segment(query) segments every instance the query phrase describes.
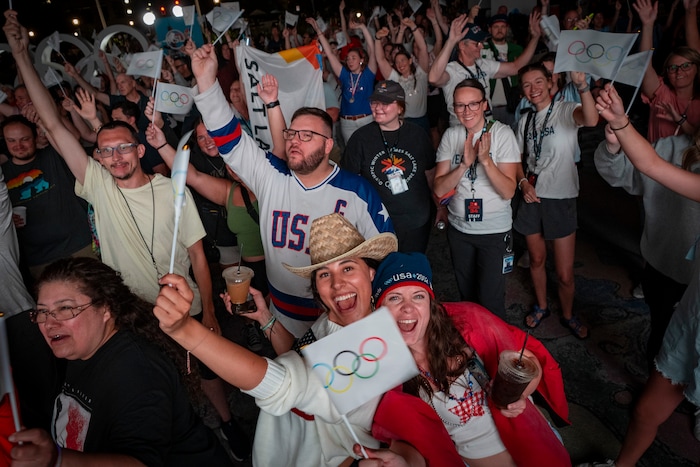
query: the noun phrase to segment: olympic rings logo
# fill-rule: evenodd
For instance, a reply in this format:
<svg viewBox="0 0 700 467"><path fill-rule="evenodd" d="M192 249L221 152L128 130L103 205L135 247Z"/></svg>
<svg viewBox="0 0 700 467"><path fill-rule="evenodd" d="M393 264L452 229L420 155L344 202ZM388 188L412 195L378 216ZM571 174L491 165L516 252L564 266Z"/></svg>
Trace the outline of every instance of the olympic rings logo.
<svg viewBox="0 0 700 467"><path fill-rule="evenodd" d="M176 107L182 107L189 104L190 97L187 93L179 94L176 92L162 91L160 95L160 100L175 106Z"/></svg>
<svg viewBox="0 0 700 467"><path fill-rule="evenodd" d="M568 48L568 53L576 58L576 60L581 63L588 63L592 61L601 62L602 65L622 59L624 55L624 51L622 47L617 45L606 48L601 44L595 43L588 45L581 40L576 40L571 43Z"/></svg>
<svg viewBox="0 0 700 467"><path fill-rule="evenodd" d="M359 353L351 350L343 350L335 355L332 366L326 363L315 363L311 369L322 368L329 370L324 379L324 388L328 389L338 394L346 393L354 383L354 377L362 379L369 379L373 377L378 373L380 365L379 361L385 357L388 351L388 347L385 341L379 337L368 337L361 342L359 349Z"/></svg>
<svg viewBox="0 0 700 467"><path fill-rule="evenodd" d="M156 62L152 59L150 59L141 58L136 61L135 66L138 69L149 69L154 67Z"/></svg>

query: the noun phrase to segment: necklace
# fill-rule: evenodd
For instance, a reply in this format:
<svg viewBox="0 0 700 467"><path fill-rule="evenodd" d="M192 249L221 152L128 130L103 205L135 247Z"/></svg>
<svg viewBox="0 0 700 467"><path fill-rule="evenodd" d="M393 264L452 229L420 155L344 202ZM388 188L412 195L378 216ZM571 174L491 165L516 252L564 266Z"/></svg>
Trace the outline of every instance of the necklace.
<svg viewBox="0 0 700 467"><path fill-rule="evenodd" d="M203 155L205 159L208 163L214 170L214 173L211 174L215 176L215 177L220 178L227 178L225 175L225 165L226 167L225 161L221 167L217 167L212 161L212 158L205 154L203 154ZM216 175L213 174L215 173Z"/></svg>
<svg viewBox="0 0 700 467"><path fill-rule="evenodd" d="M121 196L124 201L140 237L145 247L149 254L158 279L161 278L153 252L155 223L155 206L154 191L151 177L147 175L149 182L152 198L152 220L151 239L150 248L144 237L143 233L141 231L131 208L124 194L119 186L117 184L117 188Z"/></svg>
<svg viewBox="0 0 700 467"><path fill-rule="evenodd" d="M555 103L553 99L550 104L544 120L539 132L538 133L535 124L536 117L532 119L532 129L533 147L535 154L535 168L540 157L541 153L544 136L543 134L546 129L547 124L553 109L554 103ZM534 168L533 171L534 174Z"/></svg>
<svg viewBox="0 0 700 467"><path fill-rule="evenodd" d="M350 72L350 86L351 84L350 90L351 96L348 100L350 104L355 102L355 94L360 81L363 70L357 75L357 80L353 82L353 74L354 73Z"/></svg>
<svg viewBox="0 0 700 467"><path fill-rule="evenodd" d="M452 383L455 384L461 378L466 378L467 384L463 397L458 397L448 392L447 398L456 404L449 408L445 400L443 408L459 419L459 422L450 421L444 418L441 413L436 407L433 399L438 396L434 394L426 394L426 399L445 426L459 427L463 426L474 416L480 416L484 414L483 403L483 393L475 394L473 390L474 383L471 378L471 372L468 371ZM429 373L419 368L421 375L429 381L435 381Z"/></svg>

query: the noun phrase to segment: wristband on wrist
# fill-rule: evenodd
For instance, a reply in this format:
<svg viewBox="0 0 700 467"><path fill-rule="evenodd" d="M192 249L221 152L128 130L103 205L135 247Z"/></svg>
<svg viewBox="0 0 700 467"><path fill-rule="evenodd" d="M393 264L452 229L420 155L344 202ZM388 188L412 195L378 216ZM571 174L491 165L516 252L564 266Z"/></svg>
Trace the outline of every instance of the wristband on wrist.
<svg viewBox="0 0 700 467"><path fill-rule="evenodd" d="M265 106L267 109L271 109L280 105L279 99L274 101L267 104L265 104Z"/></svg>
<svg viewBox="0 0 700 467"><path fill-rule="evenodd" d="M261 331L264 332L272 327L276 321L276 317L273 316L268 322L268 323L261 327Z"/></svg>
<svg viewBox="0 0 700 467"><path fill-rule="evenodd" d="M518 184L518 188L520 188L522 190L521 186L524 181L526 182L529 180L525 177L523 177L523 178L519 180Z"/></svg>
<svg viewBox="0 0 700 467"><path fill-rule="evenodd" d="M610 124L610 129L613 131L618 131L622 130L626 128L630 125L630 120L629 117L627 123L622 126L618 128L613 128Z"/></svg>
<svg viewBox="0 0 700 467"><path fill-rule="evenodd" d="M158 151L166 146L168 144L167 142L165 143L160 146L155 149L158 150Z"/></svg>
<svg viewBox="0 0 700 467"><path fill-rule="evenodd" d="M414 33L418 28L418 26L417 26L413 28L412 27L411 32Z"/></svg>
<svg viewBox="0 0 700 467"><path fill-rule="evenodd" d="M590 91L590 87L587 83L585 86L581 88L577 88L579 94L582 94L586 92Z"/></svg>

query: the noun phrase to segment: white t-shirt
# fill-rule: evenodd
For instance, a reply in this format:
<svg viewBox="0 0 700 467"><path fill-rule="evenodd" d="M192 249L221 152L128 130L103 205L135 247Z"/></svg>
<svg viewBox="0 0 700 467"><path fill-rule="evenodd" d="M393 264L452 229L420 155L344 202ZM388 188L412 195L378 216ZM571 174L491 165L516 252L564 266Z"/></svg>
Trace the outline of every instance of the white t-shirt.
<svg viewBox="0 0 700 467"><path fill-rule="evenodd" d="M579 185L578 172L574 161L578 142L577 136L579 126L575 121L573 115L575 109L582 104L572 102L554 102L551 114L548 119L549 106L536 113L527 130L528 157L527 162L527 170L538 175L536 186L537 197L552 199L569 199L578 197ZM524 153L524 135L528 118L522 117L519 122L516 136L520 150ZM535 148L533 142L533 135L537 134L539 143L539 133L543 133L540 158L536 159ZM542 128L546 121L546 128Z"/></svg>
<svg viewBox="0 0 700 467"><path fill-rule="evenodd" d="M160 291L158 277L168 273L170 261L175 220L172 183L169 178L156 174L151 182L134 189L118 188L111 174L93 159L89 158L83 185L76 181L75 192L94 206L96 231L100 242L102 261L119 272L125 283L134 293L153 304ZM206 235L200 218L189 189L185 189L186 196L179 225L173 273L184 276L195 294L190 315L201 313L201 300L197 286L189 275L190 260L187 249ZM153 263L149 250L151 248L156 262L157 273Z"/></svg>
<svg viewBox="0 0 700 467"><path fill-rule="evenodd" d="M502 198L494 189L485 172L482 164L477 164L474 197L482 200L483 220L476 222L466 222L465 203L472 199L471 189L472 185L466 171L456 188L456 193L451 200L449 206L449 220L452 226L461 232L472 234L481 234L502 233L511 229L512 223L511 202ZM491 137L491 147L490 154L495 164L504 163L519 163L521 159L515 136L509 126L496 121L490 129ZM442 138L437 153L436 162L450 161L450 170L454 170L460 163L463 157L466 134L466 129L462 125L448 128ZM474 135L472 143L476 143L483 130Z"/></svg>
<svg viewBox="0 0 700 467"><path fill-rule="evenodd" d="M424 389L420 391L420 397L432 407L440 418L454 443L459 454L464 457L475 459L487 457L500 453L506 450L496 427L490 410L486 401L486 395L476 379L467 372L468 376L462 375L451 385L449 396L441 392L434 393L430 398Z"/></svg>
<svg viewBox="0 0 700 467"><path fill-rule="evenodd" d="M459 119L454 112L453 105L453 96L454 90L457 84L466 79L476 79L484 86L486 98L490 102L489 98L490 94L490 84L489 79L493 78L500 68L500 63L493 60L485 60L480 58L476 60L475 64L465 68L459 61L453 61L447 64L446 71L450 77L449 81L442 88L445 99L450 116L450 126L460 125Z"/></svg>
<svg viewBox="0 0 700 467"><path fill-rule="evenodd" d="M417 118L425 116L427 112L428 78L426 73L420 66L416 65L416 73L408 77L403 77L395 70L392 71L388 79L396 82L400 84L404 91L406 108L405 117L412 118Z"/></svg>

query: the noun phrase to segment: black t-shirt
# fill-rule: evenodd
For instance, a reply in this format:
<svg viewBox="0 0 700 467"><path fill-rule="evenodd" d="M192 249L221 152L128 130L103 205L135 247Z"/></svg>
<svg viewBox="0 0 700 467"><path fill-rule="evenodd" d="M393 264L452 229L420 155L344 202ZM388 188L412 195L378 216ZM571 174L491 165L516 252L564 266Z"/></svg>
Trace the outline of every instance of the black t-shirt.
<svg viewBox="0 0 700 467"><path fill-rule="evenodd" d="M75 179L63 159L52 147L48 147L37 151L35 159L31 162L20 166L8 160L2 167L13 207L27 206L27 220L25 226L17 229L22 254L30 267L48 263L60 258L68 256L91 244L91 235L88 222L87 203L74 194Z"/></svg>
<svg viewBox="0 0 700 467"><path fill-rule="evenodd" d="M341 164L344 169L361 175L375 187L388 211L397 230L417 228L429 221L432 199L425 172L435 167L435 154L429 137L423 128L410 122L404 122L397 131L382 131L377 123L373 122L356 131L348 141ZM408 189L395 195L390 186L389 175L392 171L398 173L406 182Z"/></svg>
<svg viewBox="0 0 700 467"><path fill-rule="evenodd" d="M128 331L120 331L105 342L90 359L68 361L65 380L61 391L55 401L52 429L55 440L62 447L88 453L112 453L132 456L148 466L179 466L232 465L212 432L206 428L194 412L174 365L153 346Z"/></svg>

